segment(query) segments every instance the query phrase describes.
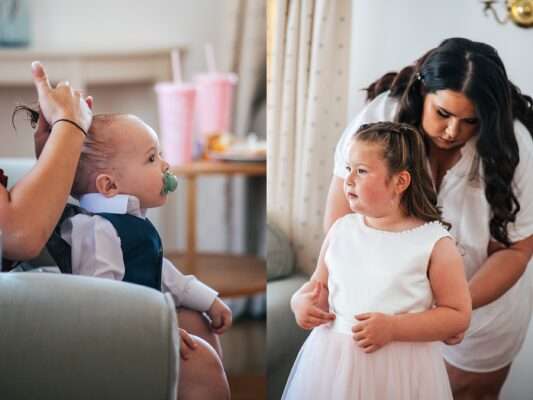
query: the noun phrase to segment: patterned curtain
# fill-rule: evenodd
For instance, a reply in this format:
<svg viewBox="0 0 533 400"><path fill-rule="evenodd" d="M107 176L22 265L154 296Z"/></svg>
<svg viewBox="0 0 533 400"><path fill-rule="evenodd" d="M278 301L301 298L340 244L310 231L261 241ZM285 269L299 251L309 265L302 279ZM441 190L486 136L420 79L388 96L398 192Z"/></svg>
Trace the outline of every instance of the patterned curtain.
<svg viewBox="0 0 533 400"><path fill-rule="evenodd" d="M267 138L268 142L267 175L267 221L285 232L293 244L299 268L309 273L313 272L323 237L322 222L327 193L332 175L334 147L345 124L348 92L348 74L351 25L351 0L279 0L269 4L269 41L267 85L268 100L267 109Z"/></svg>

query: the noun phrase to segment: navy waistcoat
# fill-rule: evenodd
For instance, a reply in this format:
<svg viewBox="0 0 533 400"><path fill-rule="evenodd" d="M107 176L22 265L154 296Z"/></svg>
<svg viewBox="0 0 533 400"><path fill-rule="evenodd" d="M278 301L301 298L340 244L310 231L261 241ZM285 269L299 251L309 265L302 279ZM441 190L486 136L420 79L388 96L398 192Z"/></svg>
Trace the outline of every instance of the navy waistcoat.
<svg viewBox="0 0 533 400"><path fill-rule="evenodd" d="M121 246L125 268L124 281L143 285L159 290L161 289L162 258L162 246L160 236L149 220L126 214L118 214L106 213L94 214L68 203L47 245L47 250L63 273L72 273L71 262L71 247L61 236L60 227L65 220L80 213L88 215L98 215L107 220L113 225L121 241Z"/></svg>
<svg viewBox="0 0 533 400"><path fill-rule="evenodd" d="M159 234L151 222L147 219L142 219L132 215L126 214L98 213L94 215L99 215L107 220L114 226L121 241L121 245L125 269L124 281L138 284L161 290L162 260L163 256L162 243Z"/></svg>

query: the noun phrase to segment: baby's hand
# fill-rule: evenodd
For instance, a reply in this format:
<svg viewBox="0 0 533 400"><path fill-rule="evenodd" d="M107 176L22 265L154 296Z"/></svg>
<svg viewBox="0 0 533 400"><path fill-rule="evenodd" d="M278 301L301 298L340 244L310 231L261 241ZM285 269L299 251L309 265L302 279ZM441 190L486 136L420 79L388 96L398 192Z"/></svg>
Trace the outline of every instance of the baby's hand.
<svg viewBox="0 0 533 400"><path fill-rule="evenodd" d="M443 342L448 345L455 345L461 343L464 338L465 334L465 332L462 332L447 339Z"/></svg>
<svg viewBox="0 0 533 400"><path fill-rule="evenodd" d="M304 329L312 329L318 326L329 322L335 319L335 315L323 309L324 303L321 299L321 293L328 289L321 282L315 281L313 290L310 292L299 294L294 297L292 304L297 324Z"/></svg>
<svg viewBox="0 0 533 400"><path fill-rule="evenodd" d="M216 298L211 306L207 312L207 313L211 319L211 328L216 334L220 334L224 333L228 329L229 329L232 323L232 313L230 308L218 298Z"/></svg>
<svg viewBox="0 0 533 400"><path fill-rule="evenodd" d="M352 330L354 339L364 352L371 353L388 344L392 339L393 335L392 320L392 316L381 313L365 313L354 316L356 317L354 318L361 322L353 326Z"/></svg>
<svg viewBox="0 0 533 400"><path fill-rule="evenodd" d="M196 349L198 345L195 341L194 339L188 332L181 328L179 328L180 340L180 357L184 360L188 360L190 352L195 350Z"/></svg>

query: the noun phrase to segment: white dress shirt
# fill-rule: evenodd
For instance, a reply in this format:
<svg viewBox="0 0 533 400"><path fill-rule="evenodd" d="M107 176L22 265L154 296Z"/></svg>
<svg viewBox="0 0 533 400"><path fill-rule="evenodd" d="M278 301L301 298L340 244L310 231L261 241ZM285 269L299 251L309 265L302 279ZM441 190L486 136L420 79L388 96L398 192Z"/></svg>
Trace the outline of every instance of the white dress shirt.
<svg viewBox="0 0 533 400"><path fill-rule="evenodd" d="M97 215L79 214L63 222L61 226L61 237L71 246L72 274L100 277L117 280L122 280L125 274L125 268L121 246L121 241L114 226L107 220ZM161 290L171 294L176 305L203 312L208 310L215 299L218 293L191 275L184 275L167 259L163 257ZM91 213L100 213L129 214L145 220L146 210L140 208L139 200L135 196L125 195L117 195L111 198L107 198L97 193L83 195L80 199L80 206Z"/></svg>

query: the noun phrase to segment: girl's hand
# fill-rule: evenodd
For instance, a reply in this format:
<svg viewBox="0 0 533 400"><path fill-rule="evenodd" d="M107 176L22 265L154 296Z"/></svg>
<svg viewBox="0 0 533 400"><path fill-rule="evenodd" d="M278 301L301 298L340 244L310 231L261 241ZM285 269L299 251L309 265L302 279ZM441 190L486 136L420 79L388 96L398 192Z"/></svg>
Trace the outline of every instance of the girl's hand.
<svg viewBox="0 0 533 400"><path fill-rule="evenodd" d="M188 332L183 329L179 328L180 340L180 357L184 360L188 360L190 353L196 349L198 345L193 338Z"/></svg>
<svg viewBox="0 0 533 400"><path fill-rule="evenodd" d="M218 298L216 298L211 306L207 312L207 313L211 319L211 328L213 332L220 335L230 328L232 324L232 313L230 308L223 302Z"/></svg>
<svg viewBox="0 0 533 400"><path fill-rule="evenodd" d="M318 281L313 281L314 286L312 291L298 294L293 297L292 306L295 316L297 324L302 328L308 330L329 322L335 319L335 315L326 311L325 309L321 308L321 303L323 307L324 302L321 298L321 295L324 290L327 291L327 286Z"/></svg>
<svg viewBox="0 0 533 400"><path fill-rule="evenodd" d="M352 330L354 339L359 346L367 353L372 353L392 341L393 337L393 316L381 313L364 313L355 316L355 319L361 322L353 326Z"/></svg>
<svg viewBox="0 0 533 400"><path fill-rule="evenodd" d="M462 332L462 333L455 335L445 340L444 341L445 344L450 345L455 345L461 343L464 338L465 334L465 332Z"/></svg>
<svg viewBox="0 0 533 400"><path fill-rule="evenodd" d="M47 122L50 124L59 119L64 118L72 120L77 123L87 132L92 121L92 112L88 104L82 97L80 92L73 90L68 82L61 82L54 88L51 87L46 73L42 65L38 61L31 64L34 83L37 89L40 109Z"/></svg>

